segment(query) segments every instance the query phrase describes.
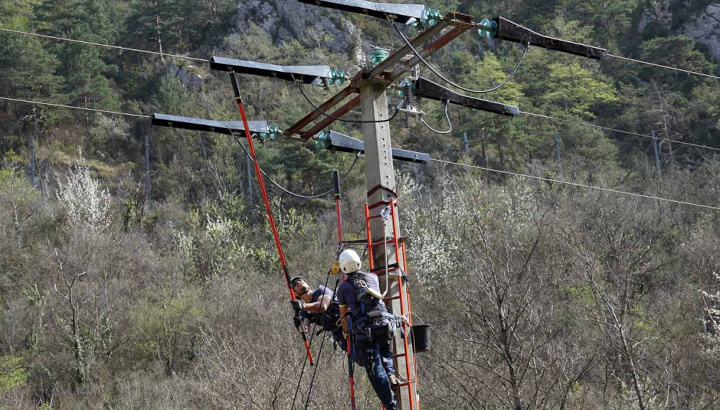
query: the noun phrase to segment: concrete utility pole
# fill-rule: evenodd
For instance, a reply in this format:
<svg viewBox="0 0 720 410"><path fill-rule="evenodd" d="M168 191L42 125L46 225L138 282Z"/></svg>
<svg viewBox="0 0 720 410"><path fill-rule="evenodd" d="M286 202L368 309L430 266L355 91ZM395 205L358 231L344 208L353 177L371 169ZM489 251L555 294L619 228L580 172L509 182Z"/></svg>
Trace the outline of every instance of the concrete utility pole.
<svg viewBox="0 0 720 410"><path fill-rule="evenodd" d="M557 130L554 133L554 139L556 152L558 167L558 177L562 179L562 170L561 155L559 137Z"/></svg>
<svg viewBox="0 0 720 410"><path fill-rule="evenodd" d="M149 137L146 133L145 137L144 148L145 176L146 180L145 195L145 205L147 209L150 209L151 181L150 183L150 171L149 148Z"/></svg>
<svg viewBox="0 0 720 410"><path fill-rule="evenodd" d="M34 144L34 135L30 134L30 181L32 186L35 187L35 182L36 170L35 165Z"/></svg>
<svg viewBox="0 0 720 410"><path fill-rule="evenodd" d="M365 144L366 178L368 186L368 203L371 215L379 215L386 206L371 207L380 202L388 202L397 198L389 122L378 123L363 123L362 128ZM388 118L387 98L384 84L368 83L360 88L362 115L363 121L382 121ZM386 305L391 313L400 314L401 310L400 289L398 289L397 271L389 272L387 298L391 298L391 302ZM391 218L384 221L380 218L373 218L371 222L371 235L374 242L393 236L394 228ZM406 366L400 366L400 360L397 361L396 371L399 376L407 380L415 380L413 355L407 353L405 357L409 364L410 374L406 374ZM379 246L373 250L375 267L384 267L386 263L385 250L391 251L395 248L390 243L387 247ZM416 394L412 382L411 389L401 388L397 398L399 409L412 408L403 404L413 401L410 391ZM386 256L388 266L397 263L403 272L407 272L403 262L394 252ZM395 355L406 354L403 342L398 336L393 341ZM381 288L385 282L385 273L377 272ZM407 291L402 292L404 305L408 306ZM395 216L398 209L393 209Z"/></svg>
<svg viewBox="0 0 720 410"><path fill-rule="evenodd" d="M465 150L465 154L467 158L470 158L469 145L469 144L466 131L463 132L464 146Z"/></svg>
<svg viewBox="0 0 720 410"><path fill-rule="evenodd" d="M658 176L661 176L661 170L659 154L659 150L658 143L655 130L652 131L653 142L654 154Z"/></svg>

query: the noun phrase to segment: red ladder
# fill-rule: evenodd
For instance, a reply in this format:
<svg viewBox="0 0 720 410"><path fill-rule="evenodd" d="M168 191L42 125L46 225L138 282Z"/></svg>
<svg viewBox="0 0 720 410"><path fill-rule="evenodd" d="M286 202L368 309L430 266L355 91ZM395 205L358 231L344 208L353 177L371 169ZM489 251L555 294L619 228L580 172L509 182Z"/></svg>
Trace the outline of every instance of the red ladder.
<svg viewBox="0 0 720 410"><path fill-rule="evenodd" d="M396 198L389 201L381 201L372 205L365 204L366 225L370 272L387 275L389 280L397 280L398 295L382 299L386 304L399 299L400 314L407 317L412 327L412 318L410 304L410 297L407 287L407 283L402 280L407 268L406 258L405 239L399 237L399 228L396 211L398 204ZM407 341L410 333L404 321L401 326L405 335L403 341L404 353L393 354L396 371L399 370L399 365L403 363L407 381L400 383L398 388L408 388L409 408L420 410L420 404L416 395L417 389L417 370L414 350L410 353L410 346ZM373 240L371 232L371 219L389 218L393 226L391 238L387 236L378 240ZM374 258L374 248L381 246L386 247L386 253L389 244L394 251L396 262L387 266L375 267ZM383 218L383 212L377 215L370 215L370 210L384 205L390 212ZM408 355L412 353L413 373L412 373ZM388 288L393 287L388 283Z"/></svg>

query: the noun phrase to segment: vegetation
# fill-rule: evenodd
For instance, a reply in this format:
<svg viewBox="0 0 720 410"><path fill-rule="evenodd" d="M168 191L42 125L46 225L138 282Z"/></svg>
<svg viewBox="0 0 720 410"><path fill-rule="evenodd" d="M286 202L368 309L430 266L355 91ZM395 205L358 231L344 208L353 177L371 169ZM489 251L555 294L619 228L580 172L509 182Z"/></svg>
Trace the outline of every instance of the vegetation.
<svg viewBox="0 0 720 410"><path fill-rule="evenodd" d="M147 119L0 102L0 409L290 408L305 351L294 329L276 252L243 149L227 136L151 127ZM438 164L398 164L402 231L410 236L408 254L415 320L433 325L432 351L418 356L422 408L603 409L714 408L720 398L720 261L720 213L708 209ZM720 162L712 151L675 144L673 140L720 147L720 86L716 80L609 59L598 62L531 47L516 74L505 86L482 97L517 105L524 111L556 117L567 123L527 116L512 119L451 107L452 133L438 136L402 113L391 125L394 145L430 153L434 158L718 207ZM217 55L283 64L325 64L356 73L355 51L374 45L398 48L403 44L385 22L285 1L241 2L228 1L0 0L0 27L199 58ZM154 112L237 121L227 78L194 61L4 33L0 33L0 96L147 115ZM606 47L611 53L716 75L719 69L706 47L679 33L709 5L710 1L568 0L507 0L487 3L449 0L432 6L484 17L502 15L548 35ZM259 162L275 181L293 191L314 195L329 190L331 169L350 170L343 184L343 224L347 239L365 238L362 208L366 193L362 156L351 170L355 157L281 139L259 146ZM291 271L323 284L336 247L335 209L329 197L303 201L272 187L270 195ZM504 80L522 54L519 47L466 33L436 54L431 62L455 81L473 89L488 88ZM273 79L240 77L250 119L262 119L285 128L311 109L293 86ZM348 402L343 356L325 342L309 408L344 408ZM651 140L585 127L580 121L659 137L661 176L656 171ZM360 409L377 405L371 387L361 375L357 388ZM442 127L444 113L440 103L421 101L429 123ZM143 149L146 134L150 136L151 192L146 200ZM35 136L35 182L30 182L29 136ZM358 124L338 124L332 129L361 137ZM557 164L553 135L558 132L563 163ZM314 102L325 98L321 90L305 87ZM465 155L462 135L467 132L470 156Z"/></svg>

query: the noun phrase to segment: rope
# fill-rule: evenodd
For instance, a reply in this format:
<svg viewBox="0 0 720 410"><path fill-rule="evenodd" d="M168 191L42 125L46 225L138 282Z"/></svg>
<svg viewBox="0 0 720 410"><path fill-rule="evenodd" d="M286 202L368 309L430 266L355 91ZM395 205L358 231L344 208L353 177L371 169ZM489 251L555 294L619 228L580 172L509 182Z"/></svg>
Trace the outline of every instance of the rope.
<svg viewBox="0 0 720 410"><path fill-rule="evenodd" d="M526 53L529 48L529 44L526 44L524 48L521 56L515 67L505 80L500 84L492 88L485 90L475 90L464 87L455 83L444 76L437 70L430 65L412 45L410 41L406 38L399 28L393 23L394 28L402 38L406 44L427 68L447 83L458 89L471 93L487 93L495 91L503 86L513 77L523 60Z"/></svg>
<svg viewBox="0 0 720 410"><path fill-rule="evenodd" d="M104 47L114 49L150 54L155 55L172 57L206 63L210 63L211 61L206 59L196 58L181 55L164 53L132 48L112 45L101 43L79 40L53 36L8 29L0 28L0 31L16 34L32 36L46 39L76 43L80 44Z"/></svg>
<svg viewBox="0 0 720 410"><path fill-rule="evenodd" d="M304 199L313 199L323 197L329 194L334 192L333 188L323 193L314 195L304 195L295 193L285 188L279 184L274 180L260 167L259 167L262 174L274 185L289 195ZM245 153L248 159L249 159L254 163L256 162L251 156L247 150L244 146L239 140L237 136L230 130L231 134L238 143ZM342 184L352 170L356 163L360 155L360 151L356 155L354 160L350 167L341 180L339 184Z"/></svg>
<svg viewBox="0 0 720 410"><path fill-rule="evenodd" d="M713 79L720 80L720 77L693 71L659 64L647 62L626 57L615 55L608 53L607 57L617 58L618 59L651 66L666 69L685 73L704 77Z"/></svg>
<svg viewBox="0 0 720 410"><path fill-rule="evenodd" d="M547 119L554 121L563 122L571 124L586 126L623 134L652 139L657 139L657 137L653 137L652 135L644 134L601 126L589 123L578 121L562 119L545 115L528 112L520 111L520 114ZM713 147L669 139L664 139L670 143L695 147L698 148L720 151L720 148Z"/></svg>
<svg viewBox="0 0 720 410"><path fill-rule="evenodd" d="M323 334L323 338L318 352L316 365L312 375L307 397L304 409L307 410L309 405L312 390L315 378L316 373L319 366L320 359L324 342L326 339ZM334 288L333 295L337 292L337 290L339 283L339 277L338 277ZM320 318L321 324L324 318L324 317L327 312L327 309ZM330 276L329 274L324 285L326 287Z"/></svg>
<svg viewBox="0 0 720 410"><path fill-rule="evenodd" d="M349 120L337 117L324 111L319 107L315 105L307 95L302 87L302 84L298 82L297 84L299 89L301 93L308 103L312 106L314 110L320 113L325 116L341 122L352 123L379 123L388 122L394 119L400 110L398 106L392 116L385 120Z"/></svg>
<svg viewBox="0 0 720 410"><path fill-rule="evenodd" d="M147 118L152 118L147 115L135 114L123 112L95 109L66 105L62 104L42 102L20 99L5 97L0 97L0 100L4 100L14 102L28 103L28 104L48 106L71 109L85 111L108 114L130 116L134 117Z"/></svg>
<svg viewBox="0 0 720 410"><path fill-rule="evenodd" d="M420 118L420 121L431 131L437 134L448 134L453 131L453 127L449 117L448 110L449 100L445 100L445 106L444 110L447 122L448 122L449 128L448 130L444 131L440 131L436 130L429 125L424 119L425 118Z"/></svg>
<svg viewBox="0 0 720 410"><path fill-rule="evenodd" d="M624 191L577 183L562 181L554 179L535 176L507 171L472 165L455 163L453 162L437 159L431 159L431 161L457 166L476 169L524 178L567 185L581 188L590 189L648 199L656 200L683 205L687 205L704 209L715 210L720 210L720 207L699 204L660 197Z"/></svg>

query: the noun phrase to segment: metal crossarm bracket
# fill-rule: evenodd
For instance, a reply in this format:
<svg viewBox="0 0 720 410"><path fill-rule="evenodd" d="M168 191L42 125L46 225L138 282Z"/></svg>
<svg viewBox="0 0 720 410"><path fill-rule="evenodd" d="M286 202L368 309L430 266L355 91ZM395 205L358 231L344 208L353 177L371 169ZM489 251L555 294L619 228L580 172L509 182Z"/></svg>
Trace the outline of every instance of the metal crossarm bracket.
<svg viewBox="0 0 720 410"><path fill-rule="evenodd" d="M370 16L386 20L391 20L405 25L414 21L419 21L422 17L426 6L418 4L398 4L378 3L362 0L298 0L302 3L316 5L344 11L370 15Z"/></svg>
<svg viewBox="0 0 720 410"><path fill-rule="evenodd" d="M321 85L321 79L332 79L332 72L330 66L285 66L232 59L214 56L211 60L211 69L246 74L277 78L294 82L298 81L307 84Z"/></svg>
<svg viewBox="0 0 720 410"><path fill-rule="evenodd" d="M516 106L499 103L466 96L455 92L439 85L425 78L421 77L415 83L415 95L419 97L442 101L446 100L454 104L485 111L508 116L514 116L519 115L519 108Z"/></svg>
<svg viewBox="0 0 720 410"><path fill-rule="evenodd" d="M231 134L234 132L244 132L244 127L242 121L218 121L188 117L179 116L154 113L151 120L153 125L158 126L162 126L192 130L211 132L226 134ZM249 131L253 133L268 132L268 123L265 121L248 121Z"/></svg>
<svg viewBox="0 0 720 410"><path fill-rule="evenodd" d="M548 37L533 31L523 26L513 22L503 17L498 17L493 19L497 24L497 33L495 37L499 39L525 44L529 43L535 46L600 60L604 58L607 54L607 50L602 48L587 45L570 41Z"/></svg>
<svg viewBox="0 0 720 410"><path fill-rule="evenodd" d="M330 139L327 149L345 152L358 153L356 152L364 153L364 142L362 141L334 131L329 131ZM425 163L431 160L430 154L418 152L394 148L392 148L392 157L397 160L408 161L410 162Z"/></svg>

